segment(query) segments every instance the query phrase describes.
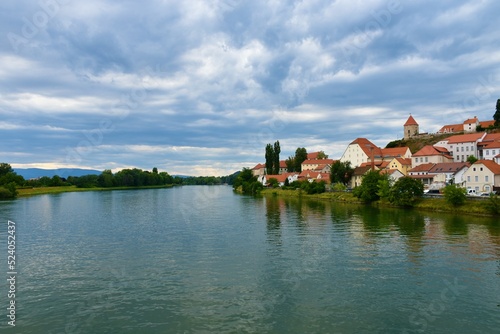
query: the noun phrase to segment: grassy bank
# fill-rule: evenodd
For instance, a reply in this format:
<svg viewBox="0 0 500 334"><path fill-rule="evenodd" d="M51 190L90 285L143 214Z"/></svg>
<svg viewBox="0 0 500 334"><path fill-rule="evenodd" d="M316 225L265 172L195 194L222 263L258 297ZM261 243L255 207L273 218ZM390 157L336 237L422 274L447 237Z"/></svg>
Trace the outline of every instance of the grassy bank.
<svg viewBox="0 0 500 334"><path fill-rule="evenodd" d="M99 191L125 190L149 189L168 188L174 187L171 185L162 185L160 186L153 186L131 187L101 187L83 188L79 188L75 186L48 187L28 188L22 189L18 189L18 197L22 197L38 195L45 194L53 194L69 192Z"/></svg>
<svg viewBox="0 0 500 334"><path fill-rule="evenodd" d="M467 200L463 206L455 207L449 204L442 198L421 198L412 209L415 209L425 211L453 213L471 215L496 216L490 212L487 207L488 200L487 199L479 201L470 199ZM296 190L268 189L264 189L260 194L267 196L272 195L286 197L301 197L309 199L315 199L326 200L335 202L369 205L383 207L397 207L384 200L377 201L370 204L366 204L348 192L330 192L319 194L315 194L309 195L302 191Z"/></svg>

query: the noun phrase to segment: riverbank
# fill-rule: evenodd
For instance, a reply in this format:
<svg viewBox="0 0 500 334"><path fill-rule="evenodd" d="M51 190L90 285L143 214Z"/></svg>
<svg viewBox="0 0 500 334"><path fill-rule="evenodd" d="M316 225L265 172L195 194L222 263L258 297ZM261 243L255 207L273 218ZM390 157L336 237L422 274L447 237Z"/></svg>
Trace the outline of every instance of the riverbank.
<svg viewBox="0 0 500 334"><path fill-rule="evenodd" d="M25 197L46 194L55 194L69 192L99 191L127 190L150 189L170 188L175 185L161 185L159 186L152 186L130 187L101 187L83 188L79 188L75 186L48 187L27 188L23 189L17 189L18 193L18 197Z"/></svg>
<svg viewBox="0 0 500 334"><path fill-rule="evenodd" d="M498 214L493 214L488 208L488 200L487 199L479 201L469 199L462 205L458 207L453 206L446 202L444 198L422 198L414 205L413 209L426 211L452 213L479 216L498 216ZM379 207L387 207L398 208L398 206L393 205L387 201L383 200L376 201L370 204L366 204L349 192L327 192L320 194L307 194L298 190L266 189L261 191L261 195L268 196L297 197L324 200L335 202L368 205Z"/></svg>

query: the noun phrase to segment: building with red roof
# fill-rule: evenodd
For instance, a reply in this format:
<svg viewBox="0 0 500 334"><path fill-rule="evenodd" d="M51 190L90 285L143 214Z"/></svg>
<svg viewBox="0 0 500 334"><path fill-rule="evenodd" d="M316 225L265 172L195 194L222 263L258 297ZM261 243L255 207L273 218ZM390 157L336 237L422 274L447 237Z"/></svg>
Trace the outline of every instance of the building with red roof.
<svg viewBox="0 0 500 334"><path fill-rule="evenodd" d="M429 163L440 163L453 162L453 158L450 153L447 149L439 146L427 145L421 149L412 156L412 167L416 167L422 164Z"/></svg>
<svg viewBox="0 0 500 334"><path fill-rule="evenodd" d="M409 117L407 120L404 125L404 139L408 139L418 135L419 133L419 125L412 116L411 113Z"/></svg>
<svg viewBox="0 0 500 334"><path fill-rule="evenodd" d="M486 136L486 132L480 132L478 133L471 133L459 135L455 135L447 138L437 143L436 146L441 146L446 148L450 153L453 157L455 162L465 162L469 156L473 156L479 159L480 155L478 144L483 141Z"/></svg>
<svg viewBox="0 0 500 334"><path fill-rule="evenodd" d="M464 173L465 183L465 187L468 189L475 189L476 193L482 193L480 192L490 193L496 188L500 187L500 165L492 160L479 160L470 166L470 168Z"/></svg>

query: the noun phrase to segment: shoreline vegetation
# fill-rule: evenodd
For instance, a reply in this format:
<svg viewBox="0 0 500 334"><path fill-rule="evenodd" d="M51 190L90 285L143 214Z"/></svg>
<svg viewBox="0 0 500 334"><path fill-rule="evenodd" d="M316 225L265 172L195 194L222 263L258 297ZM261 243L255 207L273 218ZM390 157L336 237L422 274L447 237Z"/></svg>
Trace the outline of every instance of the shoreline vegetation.
<svg viewBox="0 0 500 334"><path fill-rule="evenodd" d="M351 192L326 192L319 194L308 194L300 190L287 190L276 188L262 190L260 194L264 196L274 196L310 199L350 204L365 205L376 207L382 207L415 210L435 212L462 214L473 216L484 216L495 217L500 215L495 214L488 210L486 200L467 199L463 205L459 206L454 206L450 204L443 198L421 198L411 207L407 208L392 204L386 200L380 200L369 203L367 203L354 196Z"/></svg>
<svg viewBox="0 0 500 334"><path fill-rule="evenodd" d="M17 189L17 197L26 197L38 195L51 194L55 194L71 192L101 191L126 190L156 189L171 188L176 185L170 184L165 185L143 186L138 187L134 186L130 187L100 187L80 188L74 185L68 186L45 187L25 188L21 188Z"/></svg>

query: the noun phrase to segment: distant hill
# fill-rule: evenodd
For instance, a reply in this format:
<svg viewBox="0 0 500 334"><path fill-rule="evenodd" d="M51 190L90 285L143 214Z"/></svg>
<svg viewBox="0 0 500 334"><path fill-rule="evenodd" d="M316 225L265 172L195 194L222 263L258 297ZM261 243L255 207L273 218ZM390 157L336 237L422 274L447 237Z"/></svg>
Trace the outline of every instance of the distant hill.
<svg viewBox="0 0 500 334"><path fill-rule="evenodd" d="M92 174L99 175L103 172L101 171L89 169L68 168L52 169L28 168L14 168L14 171L19 175L23 176L26 180L43 177L43 176L52 177L56 175L61 177L66 178L70 176L75 176L75 177Z"/></svg>

